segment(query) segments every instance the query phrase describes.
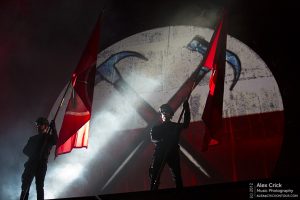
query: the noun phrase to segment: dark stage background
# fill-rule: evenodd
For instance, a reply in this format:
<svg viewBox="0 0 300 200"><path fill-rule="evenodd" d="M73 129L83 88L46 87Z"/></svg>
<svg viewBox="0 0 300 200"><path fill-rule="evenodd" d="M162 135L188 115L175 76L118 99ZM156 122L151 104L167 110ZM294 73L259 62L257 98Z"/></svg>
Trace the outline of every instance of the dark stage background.
<svg viewBox="0 0 300 200"><path fill-rule="evenodd" d="M175 25L192 25L213 28L214 22L208 21L208 13L219 9L224 5L225 1L178 0L144 1L129 0L125 1L86 1L82 0L72 1L52 1L18 0L9 1L1 0L0 5L0 82L1 96L0 100L1 120L0 142L1 150L0 164L1 184L0 199L9 199L9 190L13 190L17 193L15 185L20 185L21 175L26 158L22 153L22 149L29 136L33 135L34 128L33 123L38 116L48 116L51 108L57 97L69 79L70 75L77 64L101 9L105 6L105 11L101 31L101 50L133 34L154 28ZM280 157L272 174L272 178L297 185L300 173L299 158L299 129L296 124L298 120L297 113L298 107L296 95L299 90L297 82L299 67L297 54L298 50L297 45L299 34L297 27L299 15L294 4L287 1L278 2L268 1L231 0L229 4L229 25L228 34L236 38L250 47L264 60L272 72L279 86L283 101L285 117L285 132ZM224 190L239 194L240 187L244 193L247 183L228 184L190 189L185 189L185 195L199 194L216 197L215 192L220 191L220 195L224 196ZM135 197L128 194L122 198L132 199L143 196L150 198L165 198L166 194L173 194L172 198L182 198L170 190L154 194L138 193ZM105 198L115 198L112 196L106 196ZM205 19L199 21L199 17Z"/></svg>

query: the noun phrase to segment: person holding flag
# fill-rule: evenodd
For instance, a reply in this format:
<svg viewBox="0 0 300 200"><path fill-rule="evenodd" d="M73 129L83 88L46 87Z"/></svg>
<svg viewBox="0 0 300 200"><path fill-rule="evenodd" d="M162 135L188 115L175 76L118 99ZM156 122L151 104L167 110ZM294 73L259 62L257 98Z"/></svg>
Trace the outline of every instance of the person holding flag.
<svg viewBox="0 0 300 200"><path fill-rule="evenodd" d="M100 31L100 20L101 14L98 18L97 22L77 67L74 71L67 87L60 102L60 104L50 124L46 118L41 117L36 120L36 124L38 131L38 135L31 137L28 142L23 151L30 159L24 164L25 168L22 177L22 191L20 196L20 200L28 200L30 186L34 176L36 180L37 198L39 200L44 200L44 182L47 169L47 163L50 152L53 146L56 145L55 156L70 152L74 148L87 147L89 128L89 123L91 116L91 109L92 105L94 84L96 68L96 64ZM69 100L65 113L62 126L59 135L58 137L55 125L55 120L61 107L68 90L72 84L72 94Z"/></svg>
<svg viewBox="0 0 300 200"><path fill-rule="evenodd" d="M34 177L36 182L37 200L44 200L44 182L47 169L48 158L52 147L56 144L57 140L57 135L55 123L52 119L50 125L47 119L43 117L40 117L35 121L36 125L38 134L31 137L29 139L23 150L23 152L28 158L27 162L24 165L24 171L22 175L22 182L20 200L27 200L29 195L30 187Z"/></svg>
<svg viewBox="0 0 300 200"><path fill-rule="evenodd" d="M151 137L151 141L155 144L155 149L152 160L152 163L149 170L149 174L151 182L150 187L151 190L157 190L159 185L159 181L161 172L165 165L167 163L171 171L174 180L178 189L182 188L183 186L181 175L180 163L179 144L179 138L181 130L188 128L190 121L190 110L188 101L185 101L183 105L184 113L184 123L176 123L171 121L174 114L173 110L168 104L164 104L160 107L159 112L161 113L161 117L162 123L153 127L150 133Z"/></svg>

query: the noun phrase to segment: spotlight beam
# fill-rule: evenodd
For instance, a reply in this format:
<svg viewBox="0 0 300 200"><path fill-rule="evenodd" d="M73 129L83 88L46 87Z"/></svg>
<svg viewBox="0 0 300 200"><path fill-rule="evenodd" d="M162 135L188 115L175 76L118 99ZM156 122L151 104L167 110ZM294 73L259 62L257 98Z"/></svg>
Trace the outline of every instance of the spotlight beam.
<svg viewBox="0 0 300 200"><path fill-rule="evenodd" d="M206 177L211 178L211 177L208 173L199 163L184 147L181 146L183 145L178 145L180 146L180 150L187 159L193 164L194 164L194 166L202 172Z"/></svg>
<svg viewBox="0 0 300 200"><path fill-rule="evenodd" d="M118 174L130 160L134 155L140 148L143 143L145 142L143 141L141 141L129 155L122 163L117 169L114 173L105 184L101 189L102 192L114 179Z"/></svg>

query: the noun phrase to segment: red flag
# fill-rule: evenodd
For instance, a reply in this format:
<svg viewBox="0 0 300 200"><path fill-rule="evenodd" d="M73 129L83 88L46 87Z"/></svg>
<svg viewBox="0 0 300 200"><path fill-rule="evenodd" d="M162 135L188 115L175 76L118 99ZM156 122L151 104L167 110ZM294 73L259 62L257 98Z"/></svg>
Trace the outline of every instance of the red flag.
<svg viewBox="0 0 300 200"><path fill-rule="evenodd" d="M206 126L204 141L204 148L206 148L210 139L214 137L216 133L222 126L223 101L224 87L225 65L226 47L227 33L225 21L225 13L220 21L214 34L210 42L210 45L207 51L206 57L204 59L203 66L211 69L211 74L209 84L209 92L206 103L203 113L202 117L203 121Z"/></svg>
<svg viewBox="0 0 300 200"><path fill-rule="evenodd" d="M97 58L99 38L100 34L100 18L99 18L94 29L85 49L77 67L73 73L71 79L73 88L72 89L72 94L68 103L65 113L56 148L56 156L65 153L71 152L72 149L75 148L87 147L88 143L89 125L90 120L94 86L96 67L95 63Z"/></svg>

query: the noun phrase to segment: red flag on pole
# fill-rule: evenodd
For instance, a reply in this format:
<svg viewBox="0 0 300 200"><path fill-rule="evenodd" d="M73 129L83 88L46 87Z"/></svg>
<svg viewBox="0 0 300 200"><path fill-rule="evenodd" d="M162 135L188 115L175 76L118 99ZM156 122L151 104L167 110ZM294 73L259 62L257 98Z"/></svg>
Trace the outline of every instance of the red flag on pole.
<svg viewBox="0 0 300 200"><path fill-rule="evenodd" d="M216 133L222 126L223 101L224 87L225 66L226 62L225 58L226 54L226 42L227 38L226 21L225 11L211 39L209 49L208 47L207 53L204 59L203 66L211 69L211 74L209 84L209 92L206 103L203 113L202 118L205 125L206 126L203 144L203 150L206 150L209 143Z"/></svg>
<svg viewBox="0 0 300 200"><path fill-rule="evenodd" d="M58 156L58 155L71 152L73 148L87 147L88 143L89 129L89 124L91 116L91 111L93 96L94 85L96 68L96 61L97 57L100 32L100 18L99 18L94 29L85 49L77 67L72 75L71 81L72 85L72 93L67 106L64 117L61 129L59 134L58 141L56 147L56 151L55 155Z"/></svg>

